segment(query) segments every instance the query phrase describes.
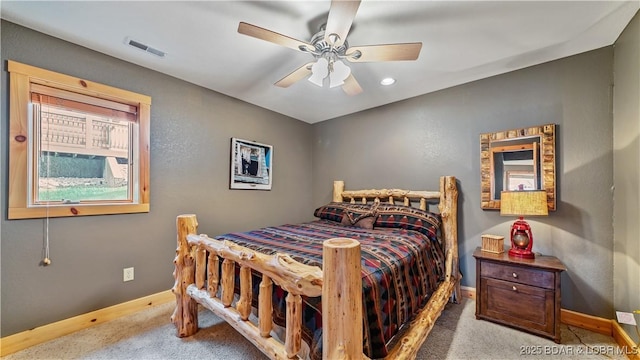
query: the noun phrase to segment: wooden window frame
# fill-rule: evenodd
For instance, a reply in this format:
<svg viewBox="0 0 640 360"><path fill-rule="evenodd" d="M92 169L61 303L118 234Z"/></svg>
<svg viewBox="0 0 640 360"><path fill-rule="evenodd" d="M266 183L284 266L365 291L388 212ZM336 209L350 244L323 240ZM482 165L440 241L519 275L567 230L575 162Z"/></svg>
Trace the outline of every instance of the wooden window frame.
<svg viewBox="0 0 640 360"><path fill-rule="evenodd" d="M31 66L9 60L8 69L10 74L9 107L9 178L8 219L19 219L97 215L136 213L149 212L150 152L150 116L151 98L148 96ZM53 88L129 105L137 108L138 138L138 183L130 185L138 191L136 203L117 203L101 202L86 204L57 204L53 206L33 206L30 202L28 194L33 190L28 180L30 163L28 159L30 139L34 135L30 129L29 105L31 100L30 93L32 84L43 85Z"/></svg>

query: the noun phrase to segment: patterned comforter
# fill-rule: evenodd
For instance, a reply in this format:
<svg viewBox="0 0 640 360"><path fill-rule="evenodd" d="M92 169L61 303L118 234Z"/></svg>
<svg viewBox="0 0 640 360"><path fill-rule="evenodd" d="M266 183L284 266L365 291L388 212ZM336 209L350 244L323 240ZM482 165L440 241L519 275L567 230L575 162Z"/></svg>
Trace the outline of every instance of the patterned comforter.
<svg viewBox="0 0 640 360"><path fill-rule="evenodd" d="M444 277L444 252L436 232L430 237L413 230L384 228L369 230L353 226L345 226L333 221L321 219L307 223L264 228L242 233L232 233L219 236L216 239L229 240L257 251L269 254L280 252L288 254L300 262L322 268L322 242L327 239L341 237L356 239L361 243L362 261L363 312L363 352L371 358L385 357L387 353L387 345L403 324L408 323L426 303ZM303 338L310 346L312 359L321 358L321 331L322 323L320 298L303 298ZM278 287L274 287L274 321L280 325L284 325L286 292ZM259 284L259 277L253 279L253 285Z"/></svg>

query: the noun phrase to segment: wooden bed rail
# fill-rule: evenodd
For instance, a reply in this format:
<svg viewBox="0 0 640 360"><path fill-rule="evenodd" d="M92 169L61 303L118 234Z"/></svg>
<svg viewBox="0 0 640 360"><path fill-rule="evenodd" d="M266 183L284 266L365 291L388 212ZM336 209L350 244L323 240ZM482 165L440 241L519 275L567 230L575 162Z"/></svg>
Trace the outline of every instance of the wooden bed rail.
<svg viewBox="0 0 640 360"><path fill-rule="evenodd" d="M326 240L323 247L324 266L333 270L324 272L319 268L302 264L284 254L266 255L227 241L219 241L204 235L197 235L197 221L195 215L182 215L177 217L178 245L176 252L174 276L176 280L172 290L176 297L176 307L171 318L177 329L177 335L181 337L192 336L198 329L198 303L225 320L273 360L295 358L301 349L302 327L302 296L314 297L321 296L332 301L322 301L323 331L323 359L362 359L362 291L360 243L352 239L339 238ZM286 323L284 344L271 337L272 323L272 286L274 282L288 292L286 299ZM258 327L249 321L252 301L252 284L251 269L262 274L258 297ZM233 308L236 263L240 268L240 294ZM223 258L221 268L219 262Z"/></svg>

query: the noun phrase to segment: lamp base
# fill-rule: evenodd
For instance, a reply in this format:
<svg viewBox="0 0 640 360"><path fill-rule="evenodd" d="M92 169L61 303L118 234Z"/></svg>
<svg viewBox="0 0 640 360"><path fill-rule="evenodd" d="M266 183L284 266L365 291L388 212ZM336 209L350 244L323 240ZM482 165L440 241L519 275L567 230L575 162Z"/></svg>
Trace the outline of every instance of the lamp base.
<svg viewBox="0 0 640 360"><path fill-rule="evenodd" d="M512 257L522 258L527 259L533 259L535 258L535 254L529 250L527 249L520 249L512 247L508 252L508 255Z"/></svg>

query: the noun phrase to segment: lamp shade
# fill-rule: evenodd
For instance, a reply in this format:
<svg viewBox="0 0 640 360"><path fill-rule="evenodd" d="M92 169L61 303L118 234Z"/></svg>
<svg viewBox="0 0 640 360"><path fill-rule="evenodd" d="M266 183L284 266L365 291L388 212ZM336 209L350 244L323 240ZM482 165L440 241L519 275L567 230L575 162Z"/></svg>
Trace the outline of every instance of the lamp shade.
<svg viewBox="0 0 640 360"><path fill-rule="evenodd" d="M544 216L548 215L547 194L545 190L537 190L535 191L502 191L501 193L500 214L504 216L536 216L534 215Z"/></svg>
<svg viewBox="0 0 640 360"><path fill-rule="evenodd" d="M312 75L307 79L311 82L320 87L324 87L324 81L327 77L329 80L329 87L332 88L343 85L345 80L351 75L351 69L341 61L333 57L321 57L312 65L311 70Z"/></svg>
<svg viewBox="0 0 640 360"><path fill-rule="evenodd" d="M311 69L312 73L308 80L313 83L320 87L324 86L323 85L323 81L329 74L329 66L328 68L329 63L327 59L323 58L319 58L317 62L313 64Z"/></svg>
<svg viewBox="0 0 640 360"><path fill-rule="evenodd" d="M334 88L334 87L343 85L345 79L351 74L351 69L342 62L336 59L333 63L332 70L329 75L330 79L330 88Z"/></svg>

